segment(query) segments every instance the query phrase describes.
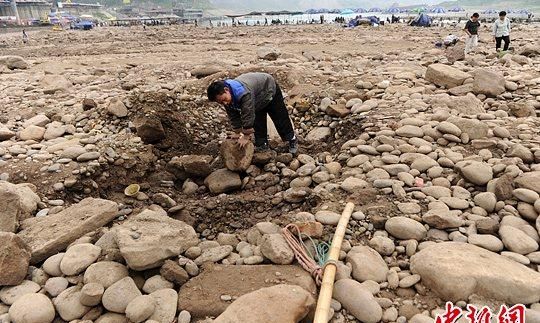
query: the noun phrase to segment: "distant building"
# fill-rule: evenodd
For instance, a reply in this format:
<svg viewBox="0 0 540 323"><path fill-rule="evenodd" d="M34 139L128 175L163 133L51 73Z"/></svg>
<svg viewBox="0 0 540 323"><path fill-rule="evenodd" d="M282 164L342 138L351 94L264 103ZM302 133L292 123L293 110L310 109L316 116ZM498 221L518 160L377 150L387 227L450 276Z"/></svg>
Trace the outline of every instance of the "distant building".
<svg viewBox="0 0 540 323"><path fill-rule="evenodd" d="M80 15L94 15L102 11L103 7L102 5L98 4L77 3L67 2L59 2L58 7L65 11L70 13L70 14L79 16Z"/></svg>
<svg viewBox="0 0 540 323"><path fill-rule="evenodd" d="M51 9L51 4L45 1L41 0L35 0L27 1L17 0L16 2L18 14L20 18L23 23L28 20L39 19L47 16ZM0 16L17 16L13 10L9 0L0 0Z"/></svg>
<svg viewBox="0 0 540 323"><path fill-rule="evenodd" d="M189 20L195 20L199 19L203 17L204 11L201 9L191 9L177 8L173 8L173 14L178 16L182 19Z"/></svg>

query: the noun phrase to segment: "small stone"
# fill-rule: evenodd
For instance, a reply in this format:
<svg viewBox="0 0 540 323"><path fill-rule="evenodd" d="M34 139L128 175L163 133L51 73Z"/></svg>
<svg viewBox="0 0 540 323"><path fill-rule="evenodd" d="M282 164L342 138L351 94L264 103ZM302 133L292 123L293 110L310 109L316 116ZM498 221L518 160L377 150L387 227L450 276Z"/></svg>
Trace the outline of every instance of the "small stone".
<svg viewBox="0 0 540 323"><path fill-rule="evenodd" d="M171 282L163 278L163 277L159 275L155 275L146 280L146 281L142 289L145 293L149 294L161 289L165 289L172 288L174 287L174 283Z"/></svg>
<svg viewBox="0 0 540 323"><path fill-rule="evenodd" d="M69 276L76 275L84 271L89 266L97 260L101 253L101 248L92 244L88 243L81 244L77 244L67 249L67 250L61 261L60 266L62 273Z"/></svg>
<svg viewBox="0 0 540 323"><path fill-rule="evenodd" d="M138 323L142 322L146 320L154 313L156 305L155 299L149 295L142 295L135 298L127 305L126 312L126 316L131 322Z"/></svg>
<svg viewBox="0 0 540 323"><path fill-rule="evenodd" d="M32 294L27 294L19 298L9 309L9 315L11 320L16 323L51 323L55 317L55 309L50 299L46 296L42 294L38 294L30 293Z"/></svg>
<svg viewBox="0 0 540 323"><path fill-rule="evenodd" d="M102 300L103 306L108 310L112 312L121 313L125 313L126 307L132 300L141 295L141 293L137 287L135 283L131 277L125 277L115 283L105 290Z"/></svg>
<svg viewBox="0 0 540 323"><path fill-rule="evenodd" d="M98 284L94 283L90 283L85 285L84 285L81 291L80 301L83 305L92 307L97 305L101 303L101 301L104 291L104 287Z"/></svg>

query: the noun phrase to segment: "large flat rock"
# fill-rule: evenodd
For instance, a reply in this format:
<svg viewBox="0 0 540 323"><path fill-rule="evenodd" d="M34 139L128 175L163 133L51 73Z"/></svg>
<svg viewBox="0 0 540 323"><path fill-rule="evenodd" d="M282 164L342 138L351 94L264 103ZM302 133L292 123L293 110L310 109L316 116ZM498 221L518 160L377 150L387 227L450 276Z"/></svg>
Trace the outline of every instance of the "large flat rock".
<svg viewBox="0 0 540 323"><path fill-rule="evenodd" d="M510 259L482 248L466 243L450 242L436 244L423 249L411 258L411 271L421 276L422 283L446 300L455 302L461 300L467 301L470 295L475 294L489 299L493 299L512 304L520 303L527 304L538 302L540 298L540 273Z"/></svg>
<svg viewBox="0 0 540 323"><path fill-rule="evenodd" d="M117 216L118 212L118 206L115 202L103 199L87 198L78 203L56 214L38 218L33 218L23 221L22 226L23 230L17 234L30 248L32 252L31 263L35 264L53 255L66 249L68 245L82 236L107 224Z"/></svg>
<svg viewBox="0 0 540 323"><path fill-rule="evenodd" d="M462 85L467 78L473 78L471 74L464 72L454 67L447 65L438 63L429 65L426 71L425 79L437 85L447 87L445 88L450 88Z"/></svg>
<svg viewBox="0 0 540 323"><path fill-rule="evenodd" d="M296 285L300 286L315 296L316 290L316 286L309 273L297 266L288 265L282 266L274 265L236 266L214 265L212 264L204 268L202 273L182 286L179 293L179 308L189 311L194 318L203 318L209 316L218 317L231 303L223 301L219 298L223 295L229 295L233 297L238 297L266 287L282 284Z"/></svg>
<svg viewBox="0 0 540 323"><path fill-rule="evenodd" d="M171 218L153 211L146 210L133 217L122 225L115 228L115 235L116 241L122 255L126 261L129 268L136 270L144 270L158 267L162 265L166 259L178 256L190 247L197 245L198 241L197 235L194 229L186 223Z"/></svg>

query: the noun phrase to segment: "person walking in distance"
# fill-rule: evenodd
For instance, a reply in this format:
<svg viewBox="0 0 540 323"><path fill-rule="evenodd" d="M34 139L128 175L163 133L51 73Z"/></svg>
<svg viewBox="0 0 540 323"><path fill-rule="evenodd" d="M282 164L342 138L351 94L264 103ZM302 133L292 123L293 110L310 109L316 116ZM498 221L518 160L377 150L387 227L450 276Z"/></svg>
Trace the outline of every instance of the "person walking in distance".
<svg viewBox="0 0 540 323"><path fill-rule="evenodd" d="M510 28L511 30L510 21L506 16L506 12L502 10L499 14L499 19L496 20L493 25L493 33L494 39L496 43L496 51L500 51L503 39L504 41L504 46L503 50L506 51L509 49L510 41Z"/></svg>
<svg viewBox="0 0 540 323"><path fill-rule="evenodd" d="M478 30L480 26L479 18L479 14L478 13L474 13L471 17L471 19L467 21L464 30L468 36L468 39L466 40L465 53L466 54L470 53L477 45L478 43Z"/></svg>

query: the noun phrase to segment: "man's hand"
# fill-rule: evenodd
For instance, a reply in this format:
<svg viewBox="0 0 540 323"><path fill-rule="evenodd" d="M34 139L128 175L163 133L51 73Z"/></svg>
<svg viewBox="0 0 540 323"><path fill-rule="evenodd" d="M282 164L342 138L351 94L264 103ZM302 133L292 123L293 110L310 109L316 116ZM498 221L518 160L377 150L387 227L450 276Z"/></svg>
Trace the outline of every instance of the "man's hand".
<svg viewBox="0 0 540 323"><path fill-rule="evenodd" d="M250 141L251 143L251 135L247 135L241 134L239 138L237 139L237 143L240 147L244 148Z"/></svg>

